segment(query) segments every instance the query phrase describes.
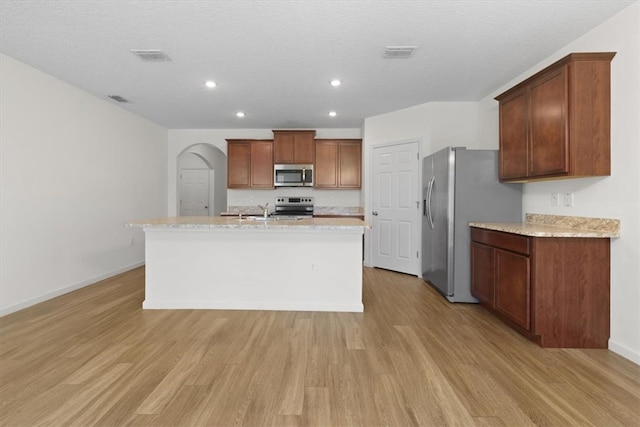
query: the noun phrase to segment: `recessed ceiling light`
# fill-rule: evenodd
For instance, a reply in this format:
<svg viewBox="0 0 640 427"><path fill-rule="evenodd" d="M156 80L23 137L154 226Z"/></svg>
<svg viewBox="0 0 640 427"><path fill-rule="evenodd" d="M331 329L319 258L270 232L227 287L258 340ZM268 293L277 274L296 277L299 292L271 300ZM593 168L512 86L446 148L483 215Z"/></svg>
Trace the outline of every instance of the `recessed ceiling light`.
<svg viewBox="0 0 640 427"><path fill-rule="evenodd" d="M337 87L341 85L341 81L338 79L333 79L330 83L332 86Z"/></svg>
<svg viewBox="0 0 640 427"><path fill-rule="evenodd" d="M236 114L236 115L238 118L242 118L245 117L245 113L241 111L238 111Z"/></svg>
<svg viewBox="0 0 640 427"><path fill-rule="evenodd" d="M213 81L209 80L205 82L205 86L208 88L214 88L216 87L216 83Z"/></svg>
<svg viewBox="0 0 640 427"><path fill-rule="evenodd" d="M330 111L332 112L329 112L329 116L334 117L338 114L334 111Z"/></svg>

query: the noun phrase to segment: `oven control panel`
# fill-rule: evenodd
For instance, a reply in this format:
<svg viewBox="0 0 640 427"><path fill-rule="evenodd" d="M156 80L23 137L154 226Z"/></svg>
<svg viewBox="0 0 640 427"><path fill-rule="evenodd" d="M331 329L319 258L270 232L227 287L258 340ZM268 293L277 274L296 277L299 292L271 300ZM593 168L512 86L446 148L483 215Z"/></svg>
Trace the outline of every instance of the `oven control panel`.
<svg viewBox="0 0 640 427"><path fill-rule="evenodd" d="M276 199L276 205L302 204L309 205L313 205L313 197L280 197Z"/></svg>

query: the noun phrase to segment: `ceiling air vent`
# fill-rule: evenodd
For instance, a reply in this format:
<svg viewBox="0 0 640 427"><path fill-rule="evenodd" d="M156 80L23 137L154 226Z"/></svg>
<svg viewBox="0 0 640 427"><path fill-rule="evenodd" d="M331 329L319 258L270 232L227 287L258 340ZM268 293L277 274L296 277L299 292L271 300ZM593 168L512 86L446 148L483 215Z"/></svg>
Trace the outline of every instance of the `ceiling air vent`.
<svg viewBox="0 0 640 427"><path fill-rule="evenodd" d="M383 58L392 59L403 59L412 57L414 53L418 46L387 46L383 54Z"/></svg>
<svg viewBox="0 0 640 427"><path fill-rule="evenodd" d="M130 51L141 59L146 62L161 62L172 61L165 53L158 49L131 49Z"/></svg>
<svg viewBox="0 0 640 427"><path fill-rule="evenodd" d="M108 97L118 102L122 103L126 103L130 102L130 101L118 95L108 95Z"/></svg>

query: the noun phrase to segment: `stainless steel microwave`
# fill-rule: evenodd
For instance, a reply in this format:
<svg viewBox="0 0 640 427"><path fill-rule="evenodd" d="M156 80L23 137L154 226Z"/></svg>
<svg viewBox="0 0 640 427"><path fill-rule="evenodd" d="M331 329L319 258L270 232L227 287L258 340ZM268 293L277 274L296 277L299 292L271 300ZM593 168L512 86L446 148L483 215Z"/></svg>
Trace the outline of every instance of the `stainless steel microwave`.
<svg viewBox="0 0 640 427"><path fill-rule="evenodd" d="M307 164L303 165L299 164L276 164L274 167L274 185L277 187L313 187L313 164Z"/></svg>

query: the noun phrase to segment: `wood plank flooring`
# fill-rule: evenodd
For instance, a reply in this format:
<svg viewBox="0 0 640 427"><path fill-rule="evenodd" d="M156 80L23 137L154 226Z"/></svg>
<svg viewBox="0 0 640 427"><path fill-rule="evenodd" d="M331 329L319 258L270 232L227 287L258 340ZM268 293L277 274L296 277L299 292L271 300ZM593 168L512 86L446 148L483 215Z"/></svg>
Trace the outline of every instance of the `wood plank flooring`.
<svg viewBox="0 0 640 427"><path fill-rule="evenodd" d="M640 367L607 350L541 349L508 328L477 305L450 304L418 278L383 270L364 268L363 313L182 310L141 310L144 293L144 268L139 268L74 292L0 318L0 426L201 426L265 426L437 426L441 425L484 426L566 425L629 426L640 424Z"/></svg>

